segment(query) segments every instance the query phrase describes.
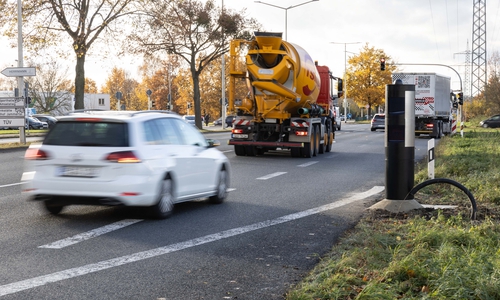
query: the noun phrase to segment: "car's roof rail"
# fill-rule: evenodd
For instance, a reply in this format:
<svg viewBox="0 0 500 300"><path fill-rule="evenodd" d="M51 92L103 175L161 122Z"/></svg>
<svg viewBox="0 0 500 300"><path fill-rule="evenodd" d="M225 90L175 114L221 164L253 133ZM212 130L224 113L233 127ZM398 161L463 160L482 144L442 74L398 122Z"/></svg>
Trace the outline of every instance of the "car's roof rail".
<svg viewBox="0 0 500 300"><path fill-rule="evenodd" d="M119 115L127 115L131 117L134 116L147 113L157 113L172 114L176 114L177 116L177 113L171 111L165 110L156 110L134 111L116 111L112 110L94 109L80 109L78 110L72 111L67 113L66 115L80 114L83 113L90 113L94 112L99 113L107 113Z"/></svg>
<svg viewBox="0 0 500 300"><path fill-rule="evenodd" d="M66 114L69 115L70 115L74 113L82 113L96 111L106 111L102 109L79 109L77 110L71 111Z"/></svg>
<svg viewBox="0 0 500 300"><path fill-rule="evenodd" d="M173 114L177 114L177 113L167 110L147 110L143 111L135 111L131 113L131 116L138 115L138 114L151 113L158 113Z"/></svg>

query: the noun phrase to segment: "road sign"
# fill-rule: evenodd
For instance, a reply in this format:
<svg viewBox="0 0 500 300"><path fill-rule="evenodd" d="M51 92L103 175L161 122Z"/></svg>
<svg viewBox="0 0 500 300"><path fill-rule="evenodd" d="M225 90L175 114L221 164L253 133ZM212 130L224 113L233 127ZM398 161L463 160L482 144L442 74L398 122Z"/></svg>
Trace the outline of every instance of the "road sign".
<svg viewBox="0 0 500 300"><path fill-rule="evenodd" d="M8 77L15 77L32 76L36 76L36 68L34 67L20 67L16 68L12 67L10 67L5 69L0 73Z"/></svg>
<svg viewBox="0 0 500 300"><path fill-rule="evenodd" d="M8 119L4 119L0 117L0 127L6 127L10 128L23 127L25 126L25 118Z"/></svg>
<svg viewBox="0 0 500 300"><path fill-rule="evenodd" d="M24 116L25 114L24 108L22 107L18 107L16 108L0 108L0 116L3 117L7 116L8 117L15 117Z"/></svg>
<svg viewBox="0 0 500 300"><path fill-rule="evenodd" d="M14 107L24 107L25 103L23 102L25 102L23 97L0 97L0 107L7 107L11 108Z"/></svg>
<svg viewBox="0 0 500 300"><path fill-rule="evenodd" d="M0 127L9 127L13 128L18 127L25 127L25 104L24 97L0 97Z"/></svg>

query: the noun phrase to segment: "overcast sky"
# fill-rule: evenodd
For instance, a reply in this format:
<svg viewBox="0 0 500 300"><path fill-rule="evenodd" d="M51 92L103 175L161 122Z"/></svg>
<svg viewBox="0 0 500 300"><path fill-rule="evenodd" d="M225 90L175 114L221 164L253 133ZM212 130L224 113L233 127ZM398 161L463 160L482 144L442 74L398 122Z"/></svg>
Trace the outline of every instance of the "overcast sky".
<svg viewBox="0 0 500 300"><path fill-rule="evenodd" d="M366 43L371 47L381 49L399 63L443 64L451 66L457 70L465 82L465 52L472 49L473 0L331 0L321 0L290 8L308 0L271 0L263 1L283 8L278 8L258 3L252 0L216 0L216 4L239 11L246 7L246 16L256 18L268 31L285 32L285 11L288 17L287 28L287 40L304 48L320 64L329 66L335 76L342 76L345 64L345 58L359 52ZM102 62L98 57L87 56L86 75L102 85L114 65L128 69L132 74L137 72L136 68L140 59L131 59ZM486 11L487 26L486 37L488 58L495 51L500 51L500 0L488 0ZM454 72L444 67L428 66L400 66L404 72L423 71L439 73L452 77L452 89L459 89L459 80ZM0 47L0 69L9 66L16 66L17 50ZM70 73L75 69L71 60Z"/></svg>

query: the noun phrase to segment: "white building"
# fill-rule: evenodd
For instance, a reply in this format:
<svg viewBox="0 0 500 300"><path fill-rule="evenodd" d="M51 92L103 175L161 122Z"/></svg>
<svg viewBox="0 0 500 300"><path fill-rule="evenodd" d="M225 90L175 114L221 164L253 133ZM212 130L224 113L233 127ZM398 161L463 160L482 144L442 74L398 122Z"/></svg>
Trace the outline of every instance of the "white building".
<svg viewBox="0 0 500 300"><path fill-rule="evenodd" d="M50 113L55 116L62 115L74 110L74 104L75 99L74 94L69 93L65 92L59 92L52 98L56 98L53 105L54 109ZM110 95L101 93L97 94L89 94L85 93L84 96L84 109L95 109L110 110ZM0 91L0 97L14 97L14 91ZM36 113L43 113L43 111L39 111L41 107L35 102L33 106L35 109ZM43 94L39 97L45 101L45 96Z"/></svg>

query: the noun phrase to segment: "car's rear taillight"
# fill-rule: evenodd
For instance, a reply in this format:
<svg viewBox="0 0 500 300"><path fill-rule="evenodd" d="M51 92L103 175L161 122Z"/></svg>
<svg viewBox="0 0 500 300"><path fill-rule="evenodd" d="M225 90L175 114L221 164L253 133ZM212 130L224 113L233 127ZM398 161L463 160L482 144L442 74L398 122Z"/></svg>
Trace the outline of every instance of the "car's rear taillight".
<svg viewBox="0 0 500 300"><path fill-rule="evenodd" d="M306 136L308 135L308 131L306 130L297 130L299 131L295 131L295 135L298 136Z"/></svg>
<svg viewBox="0 0 500 300"><path fill-rule="evenodd" d="M238 129L234 128L236 129L232 129L232 133L237 134L242 134L243 133L243 129Z"/></svg>
<svg viewBox="0 0 500 300"><path fill-rule="evenodd" d="M105 160L112 162L123 163L138 163L142 161L137 157L133 151L121 151L119 152L115 152L111 153L106 156Z"/></svg>
<svg viewBox="0 0 500 300"><path fill-rule="evenodd" d="M25 154L24 158L27 160L46 160L50 158L48 154L44 151L39 149L40 148L28 148Z"/></svg>

